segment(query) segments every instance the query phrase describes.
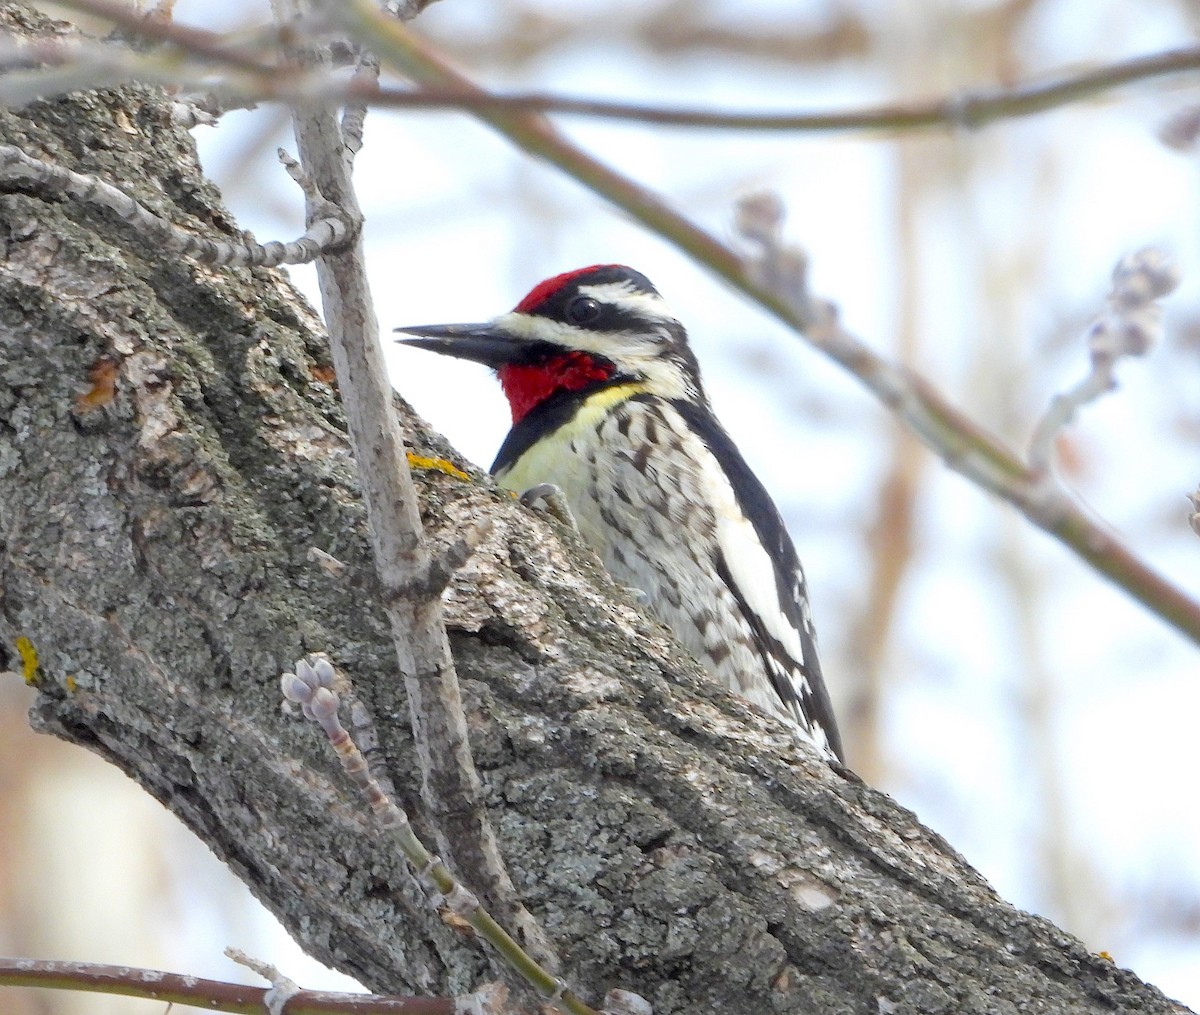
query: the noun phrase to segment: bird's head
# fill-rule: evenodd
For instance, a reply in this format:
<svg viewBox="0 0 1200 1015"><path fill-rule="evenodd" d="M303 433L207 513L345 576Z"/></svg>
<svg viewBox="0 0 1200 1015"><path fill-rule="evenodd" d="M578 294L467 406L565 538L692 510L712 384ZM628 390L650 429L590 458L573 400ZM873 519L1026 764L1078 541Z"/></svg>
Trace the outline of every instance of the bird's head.
<svg viewBox="0 0 1200 1015"><path fill-rule="evenodd" d="M551 398L565 392L586 392L612 384L633 383L660 397L703 400L698 369L683 326L673 316L650 281L640 273L622 265L596 265L552 277L535 286L511 311L486 323L406 327L395 329L415 337L398 340L408 345L484 364L495 369L511 407L514 424Z"/></svg>

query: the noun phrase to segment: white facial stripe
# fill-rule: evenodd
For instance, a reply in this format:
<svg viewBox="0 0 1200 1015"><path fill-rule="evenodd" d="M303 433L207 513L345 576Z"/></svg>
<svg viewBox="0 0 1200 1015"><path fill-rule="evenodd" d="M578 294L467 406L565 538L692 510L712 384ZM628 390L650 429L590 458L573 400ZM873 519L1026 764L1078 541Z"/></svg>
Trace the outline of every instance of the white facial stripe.
<svg viewBox="0 0 1200 1015"><path fill-rule="evenodd" d="M531 341L546 341L569 348L585 348L580 339L584 337L580 329L564 323L513 311L494 318L490 323L494 327L519 338ZM598 351L589 346L587 351Z"/></svg>
<svg viewBox="0 0 1200 1015"><path fill-rule="evenodd" d="M637 360L657 354L656 338L646 332L624 331L595 332L563 323L513 312L494 319L490 324L520 339L546 342L566 348L595 353L621 364L631 359Z"/></svg>

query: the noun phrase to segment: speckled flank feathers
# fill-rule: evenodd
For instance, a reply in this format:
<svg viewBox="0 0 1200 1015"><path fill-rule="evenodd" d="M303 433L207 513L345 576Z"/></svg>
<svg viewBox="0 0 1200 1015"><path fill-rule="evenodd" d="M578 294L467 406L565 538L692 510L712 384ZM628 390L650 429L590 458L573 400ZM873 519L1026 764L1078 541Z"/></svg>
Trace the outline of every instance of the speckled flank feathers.
<svg viewBox="0 0 1200 1015"><path fill-rule="evenodd" d="M710 410L685 333L646 278L623 266L602 265L560 275L539 285L511 312L487 324L401 329L420 336L413 344L483 362L520 381L520 405L513 399L514 423L492 467L498 482L517 493L548 482L561 488L583 534L618 582L644 591L652 611L720 682L752 702L791 721L801 736L831 758L842 758L841 745L819 664L804 575L778 511ZM569 356L570 374L560 385L564 356Z"/></svg>

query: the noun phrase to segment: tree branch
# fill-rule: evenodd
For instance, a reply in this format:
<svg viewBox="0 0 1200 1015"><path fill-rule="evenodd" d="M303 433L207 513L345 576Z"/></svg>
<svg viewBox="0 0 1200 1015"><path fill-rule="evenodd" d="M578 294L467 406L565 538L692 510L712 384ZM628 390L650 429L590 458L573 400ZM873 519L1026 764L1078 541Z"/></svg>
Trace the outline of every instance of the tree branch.
<svg viewBox="0 0 1200 1015"><path fill-rule="evenodd" d="M361 574L371 571L371 544L342 407L328 384L329 349L315 319L279 274L263 268L201 267L124 230L104 231L85 208L24 193L0 193L0 671L18 669L17 638L36 648L40 681L34 723L117 763L202 837L313 954L380 990L449 996L490 978L490 967L430 910L406 863L375 833L309 727L278 709L276 674L310 650L327 650L377 718L381 750L406 805L419 799L421 765L386 614L353 583L334 580L308 558L314 546ZM1169 1013L1179 1010L1157 991L1042 920L1011 908L939 838L891 800L797 747L789 729L717 687L617 590L568 531L526 511L464 464L468 478L431 468L414 474L433 556L483 518L492 529L454 578L444 598L483 803L524 904L553 935L570 982L596 998L616 983L645 995L657 1014L843 1011ZM104 138L103 163L143 203L157 198L170 220L224 238L237 232L198 169L190 137L173 125L169 98L146 88L44 102L34 114L0 110L0 143L22 143L78 172L96 173L96 156L70 139ZM402 403L395 407L418 456L458 460ZM115 364L110 397L85 410L76 399L98 360ZM0 27L29 34L51 30L44 18L0 2Z"/></svg>
<svg viewBox="0 0 1200 1015"><path fill-rule="evenodd" d="M215 240L183 229L157 215L122 191L97 177L73 172L32 157L13 145L0 145L0 182L17 181L62 194L69 199L107 209L115 214L128 226L144 233L173 253L192 257L203 263L239 266L248 265L275 266L310 262L322 253L339 248L358 228L360 223L348 221L334 206L326 204L321 215L315 216L303 236L287 243L276 241L260 244L247 240Z"/></svg>
<svg viewBox="0 0 1200 1015"><path fill-rule="evenodd" d="M1066 392L1057 395L1035 427L1030 442L1028 461L1034 472L1048 473L1055 459L1055 441L1081 408L1116 387L1115 367L1122 358L1145 355L1162 331L1162 299L1177 287L1180 275L1176 266L1157 250L1147 249L1124 257L1114 270L1108 310L1093 322L1087 335L1092 365L1088 375Z"/></svg>
<svg viewBox="0 0 1200 1015"><path fill-rule="evenodd" d="M433 827L439 851L481 895L539 960L554 967L558 960L543 932L521 904L496 843L471 752L458 679L443 624L440 598L437 594L411 595L430 573L433 561L422 531L418 501L382 355L361 239L342 252L320 256L316 265L334 363L360 474L377 570L405 688L420 765L426 821ZM361 217L351 178L352 154L333 108L311 105L294 110L295 132L303 169L309 220L325 215L330 205L356 221ZM313 11L305 0L272 0L281 30ZM320 50L309 49L300 58L318 65L328 60Z"/></svg>
<svg viewBox="0 0 1200 1015"><path fill-rule="evenodd" d="M132 997L243 1015L260 1015L266 1010L264 1000L268 989L161 971L100 964L0 957L0 986L19 986L90 992ZM420 998L310 991L302 991L290 1000L287 1007L288 1015L455 1015L460 1009L453 998Z"/></svg>

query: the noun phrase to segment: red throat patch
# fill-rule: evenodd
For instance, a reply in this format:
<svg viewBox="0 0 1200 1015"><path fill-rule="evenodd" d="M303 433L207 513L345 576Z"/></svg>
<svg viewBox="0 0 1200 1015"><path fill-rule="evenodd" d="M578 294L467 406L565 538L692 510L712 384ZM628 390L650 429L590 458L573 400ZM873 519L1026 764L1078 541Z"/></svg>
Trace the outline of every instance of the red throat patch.
<svg viewBox="0 0 1200 1015"><path fill-rule="evenodd" d="M615 369L611 365L597 360L586 352L570 351L533 365L504 365L497 371L503 390L509 401L514 426L540 404L555 394L582 390L592 384L610 379Z"/></svg>
<svg viewBox="0 0 1200 1015"><path fill-rule="evenodd" d="M615 266L598 264L578 269L554 276L541 282L526 295L515 308L515 312L522 313L529 313L533 311L556 292L575 278L591 273L601 268Z"/></svg>

